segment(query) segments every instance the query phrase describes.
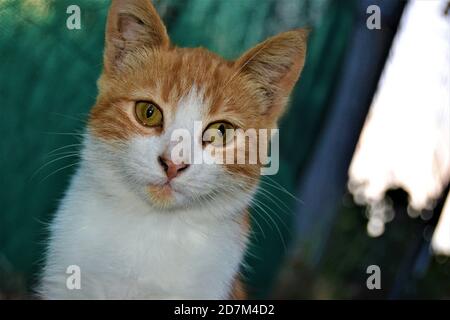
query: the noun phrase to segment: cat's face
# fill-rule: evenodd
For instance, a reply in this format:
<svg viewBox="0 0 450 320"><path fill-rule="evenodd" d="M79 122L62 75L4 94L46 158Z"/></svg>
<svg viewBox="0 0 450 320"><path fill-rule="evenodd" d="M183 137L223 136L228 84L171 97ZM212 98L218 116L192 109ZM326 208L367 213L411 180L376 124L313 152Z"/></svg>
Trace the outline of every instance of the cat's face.
<svg viewBox="0 0 450 320"><path fill-rule="evenodd" d="M275 127L290 92L298 77L304 61L306 33L301 30L285 33L270 39L251 50L235 61L227 61L203 49L178 48L171 46L164 26L149 1L144 0L114 1L109 13L106 37L104 71L99 81L99 96L91 114L88 132L100 147L98 151L105 164L127 187L155 207L168 209L184 207L221 199L224 203L236 201L247 202L257 182L260 172L260 163L217 163L216 158L232 151L244 150L248 152L260 148L267 148L267 144L236 143L237 138L229 135L226 129L269 129ZM182 161L173 157L180 133L189 136L190 152L182 151ZM215 132L223 139L222 143L207 141L207 132ZM194 163L194 156L204 161Z"/></svg>

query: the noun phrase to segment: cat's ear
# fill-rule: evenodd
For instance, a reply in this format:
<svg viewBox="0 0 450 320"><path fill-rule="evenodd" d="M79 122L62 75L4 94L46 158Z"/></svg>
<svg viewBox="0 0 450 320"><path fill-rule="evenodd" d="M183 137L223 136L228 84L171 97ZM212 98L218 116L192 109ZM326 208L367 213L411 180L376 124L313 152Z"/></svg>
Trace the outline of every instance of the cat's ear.
<svg viewBox="0 0 450 320"><path fill-rule="evenodd" d="M261 112L270 116L279 117L291 91L299 77L304 65L306 50L306 44L309 30L303 29L298 29L291 31L285 32L270 38L251 49L239 58L235 63L236 68L252 83L252 88L258 91L264 102L261 106Z"/></svg>
<svg viewBox="0 0 450 320"><path fill-rule="evenodd" d="M170 41L165 27L156 10L150 0L113 0L108 14L106 30L105 45L104 62L106 70L111 70L120 65L121 61L127 53L142 47L169 47Z"/></svg>

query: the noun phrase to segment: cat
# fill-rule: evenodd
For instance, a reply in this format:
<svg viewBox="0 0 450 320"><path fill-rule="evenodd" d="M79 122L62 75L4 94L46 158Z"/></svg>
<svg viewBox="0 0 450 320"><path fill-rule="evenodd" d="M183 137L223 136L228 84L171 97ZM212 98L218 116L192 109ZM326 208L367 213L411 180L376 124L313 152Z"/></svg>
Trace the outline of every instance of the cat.
<svg viewBox="0 0 450 320"><path fill-rule="evenodd" d="M199 121L223 138L226 128L276 128L290 93L299 76L305 61L307 31L300 29L282 33L259 44L234 61L228 61L203 48L180 48L171 44L165 26L149 0L113 0L107 17L103 71L98 81L99 94L90 114L84 139L80 164L50 226L50 236L45 265L37 292L44 299L224 299L245 297L245 288L238 277L250 230L248 208L257 188L261 164L190 164L173 162L169 152L173 146L170 137L174 130L182 128L192 133L194 121ZM74 265L79 272L78 287L67 285ZM193 142L203 153L211 141L202 141L202 137L194 137ZM223 142L212 147L219 153L229 147Z"/></svg>

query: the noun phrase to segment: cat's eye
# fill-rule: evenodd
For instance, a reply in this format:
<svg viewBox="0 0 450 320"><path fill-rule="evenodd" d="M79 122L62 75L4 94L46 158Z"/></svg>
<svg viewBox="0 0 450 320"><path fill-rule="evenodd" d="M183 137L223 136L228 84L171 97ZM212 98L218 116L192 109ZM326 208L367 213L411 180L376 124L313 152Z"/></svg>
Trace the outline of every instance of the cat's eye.
<svg viewBox="0 0 450 320"><path fill-rule="evenodd" d="M162 125L163 117L162 113L158 106L154 102L150 102L141 101L136 103L135 108L136 117L141 124L148 127L157 127Z"/></svg>
<svg viewBox="0 0 450 320"><path fill-rule="evenodd" d="M216 122L209 125L205 130L203 137L203 141L206 143L210 143L216 146L223 146L229 143L233 139L234 135L234 131L230 131L230 129L235 129L233 125L227 122Z"/></svg>

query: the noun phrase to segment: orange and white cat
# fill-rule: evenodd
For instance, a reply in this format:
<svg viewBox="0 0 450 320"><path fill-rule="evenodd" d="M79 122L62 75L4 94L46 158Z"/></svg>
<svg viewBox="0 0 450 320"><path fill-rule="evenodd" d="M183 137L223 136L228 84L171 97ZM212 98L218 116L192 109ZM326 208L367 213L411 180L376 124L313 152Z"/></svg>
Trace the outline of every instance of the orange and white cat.
<svg viewBox="0 0 450 320"><path fill-rule="evenodd" d="M194 142L202 151L208 143L194 135L193 123L200 120L204 127L222 132L224 128L275 128L292 89L303 67L306 48L306 31L298 30L282 33L263 42L235 61L228 61L202 48L179 48L171 45L165 27L149 0L113 0L108 16L104 57L104 70L98 82L99 95L90 115L79 167L52 223L46 262L39 291L42 298L51 299L220 299L240 297L238 275L246 245L249 226L247 209L256 190L260 172L260 164L176 164L170 157L171 135L174 130L182 128L192 133ZM80 288L71 288L67 283L69 266L78 266L80 273ZM218 151L226 145L216 145Z"/></svg>

